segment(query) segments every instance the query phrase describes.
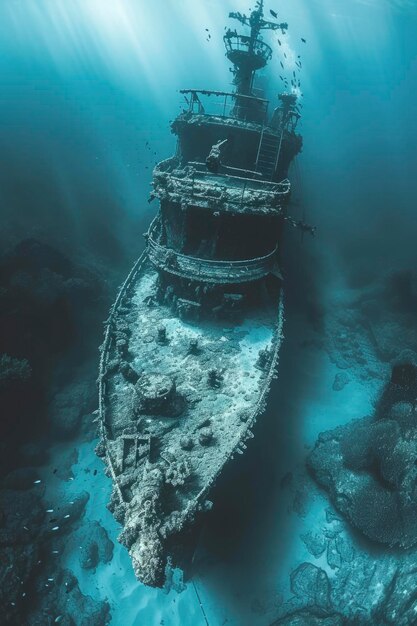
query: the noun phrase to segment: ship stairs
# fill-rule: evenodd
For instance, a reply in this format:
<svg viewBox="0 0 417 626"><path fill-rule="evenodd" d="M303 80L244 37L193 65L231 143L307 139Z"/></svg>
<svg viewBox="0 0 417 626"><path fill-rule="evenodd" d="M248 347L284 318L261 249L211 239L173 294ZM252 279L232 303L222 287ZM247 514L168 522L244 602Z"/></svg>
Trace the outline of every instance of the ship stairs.
<svg viewBox="0 0 417 626"><path fill-rule="evenodd" d="M261 134L256 161L256 172L262 174L263 178L267 180L271 180L276 170L278 160L280 145L280 136L269 134L264 129Z"/></svg>

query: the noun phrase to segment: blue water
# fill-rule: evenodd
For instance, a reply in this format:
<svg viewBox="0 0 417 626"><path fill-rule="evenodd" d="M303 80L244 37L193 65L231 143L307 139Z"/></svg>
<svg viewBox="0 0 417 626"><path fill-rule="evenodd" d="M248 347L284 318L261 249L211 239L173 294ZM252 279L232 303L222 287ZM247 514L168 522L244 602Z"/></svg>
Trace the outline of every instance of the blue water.
<svg viewBox="0 0 417 626"><path fill-rule="evenodd" d="M308 526L322 523L324 502L315 502L306 519L287 513L288 504L277 487L280 478L304 460L306 446L312 446L320 432L370 413L384 376L366 384L355 371L348 386L340 393L331 391L337 368L322 345L306 351L299 342L312 336L315 317L332 319L332 311L357 288L367 285L384 272L416 265L417 124L415 96L417 92L417 4L412 0L295 0L266 4L290 25L284 49L302 55L303 121L304 148L291 173L294 186L294 215L318 226L315 241L290 233L287 242L287 338L281 358L281 372L256 443L240 469L233 469L219 492L220 512L205 529L197 557L199 573L195 581L210 626L266 626L272 622L278 595L288 595L288 572L306 556L298 535ZM248 11L248 1L238 0L3 0L0 5L0 206L2 221L0 240L3 248L31 236L56 246L77 262L97 269L116 285L143 248L141 235L157 207L147 202L153 163L172 154L176 144L168 125L180 109L180 88L230 89L231 78L221 42L229 10ZM88 574L79 568L77 547L69 545L62 563L75 571L84 593L110 601L114 626L202 626L206 623L192 583L181 592L149 590L135 580L126 551L116 543L113 561ZM99 520L115 542L119 528L105 507L111 488L94 453L94 443L80 439L54 446L51 465L76 448L79 452L73 482L54 480L47 485L51 494L64 490L70 494L86 488L91 494L85 518ZM272 100L278 79L280 52L276 37L270 37L275 56L263 79ZM234 480L247 495L249 505L223 501ZM237 530L223 526L229 510L238 515ZM265 610L254 610L260 598Z"/></svg>

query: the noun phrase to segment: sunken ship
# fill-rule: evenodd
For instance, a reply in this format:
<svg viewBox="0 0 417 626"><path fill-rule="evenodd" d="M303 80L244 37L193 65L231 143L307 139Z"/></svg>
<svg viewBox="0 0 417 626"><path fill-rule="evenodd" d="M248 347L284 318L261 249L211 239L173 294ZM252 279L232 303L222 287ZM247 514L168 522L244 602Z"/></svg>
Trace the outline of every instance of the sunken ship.
<svg viewBox="0 0 417 626"><path fill-rule="evenodd" d="M295 131L300 115L294 80L290 89L279 95L274 110L268 112L269 102L254 89L255 72L265 67L272 56L272 48L263 40L263 31L277 31L280 37L287 32L287 24L265 19L262 0L249 15L230 13L246 31L245 35L229 28L224 33L226 56L232 65L234 89L230 92L189 89L183 91L187 106L172 123L172 130L177 136L176 155L155 165L152 198L159 199L159 209L145 236L146 247L122 286L108 318L101 353L99 379L99 415L100 439L96 452L103 459L114 486L108 507L123 527L119 540L129 551L136 576L148 586L163 586L167 565L179 563L186 544L204 512L211 508L210 492L226 463L244 451L256 418L263 412L270 384L276 373L279 351L283 336L283 281L280 269L280 243L286 221L298 225L288 213L291 186L287 177L290 164L302 147L302 137Z"/></svg>

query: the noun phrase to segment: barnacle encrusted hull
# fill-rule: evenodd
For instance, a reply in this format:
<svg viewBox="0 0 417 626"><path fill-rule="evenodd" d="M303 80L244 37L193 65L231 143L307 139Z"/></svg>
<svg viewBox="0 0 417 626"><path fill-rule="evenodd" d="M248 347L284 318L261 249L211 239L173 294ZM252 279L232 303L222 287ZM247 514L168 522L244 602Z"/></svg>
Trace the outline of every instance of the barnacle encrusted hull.
<svg viewBox="0 0 417 626"><path fill-rule="evenodd" d="M227 461L245 448L245 441L252 436L251 427L264 408L265 398L276 369L282 334L283 312L281 291L260 283L258 303L251 306L240 320L227 321L207 318L196 321L185 321L172 304L160 302L158 274L145 254L137 263L123 286L109 318L102 352L100 378L100 407L101 439L97 451L103 458L114 484L109 508L124 527L119 539L129 550L137 577L147 585L158 586L163 584L166 564L185 534L196 522L198 515L212 506L206 497Z"/></svg>

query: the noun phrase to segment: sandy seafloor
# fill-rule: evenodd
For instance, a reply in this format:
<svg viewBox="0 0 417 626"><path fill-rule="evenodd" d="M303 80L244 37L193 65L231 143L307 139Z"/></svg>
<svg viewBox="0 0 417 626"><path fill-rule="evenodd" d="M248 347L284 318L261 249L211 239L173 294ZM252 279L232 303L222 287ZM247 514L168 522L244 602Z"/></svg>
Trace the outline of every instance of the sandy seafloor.
<svg viewBox="0 0 417 626"><path fill-rule="evenodd" d="M95 571L80 568L79 557L81 546L69 536L60 565L74 571L83 593L96 599L109 600L113 626L224 626L269 626L276 618L279 607L291 597L289 575L296 566L307 560L326 570L330 578L334 575L324 555L314 560L299 535L309 531L319 531L326 522L325 511L330 505L327 497L316 490L304 474L304 459L320 433L371 413L389 370L388 366L375 362L371 365L379 374L368 379L359 368L349 367L349 382L339 392L332 389L336 374L341 372L326 344L294 312L289 318L287 310L284 342L282 346L278 380L273 386L267 411L260 419L247 452L232 462L232 474L220 488L220 497L207 521L194 559L196 572L193 582L187 581L182 586L180 573L176 572L175 578L179 584L170 589L158 590L145 587L135 579L127 551L116 541L120 528L106 508L112 482L104 475L102 462L93 452L97 441L74 441L75 450L66 443L52 449L50 466L44 470L43 481L46 486L45 500L54 501L59 491L68 499L84 490L91 494L81 524L95 519L105 528L114 544L114 556L108 564L99 564ZM76 460L66 478L60 479L51 473L51 468L66 464L71 457ZM352 295L343 290L333 295L334 311L340 311L338 303ZM223 537L222 514L228 518ZM330 308L327 325L332 325L332 312ZM296 486L301 479L301 492Z"/></svg>

